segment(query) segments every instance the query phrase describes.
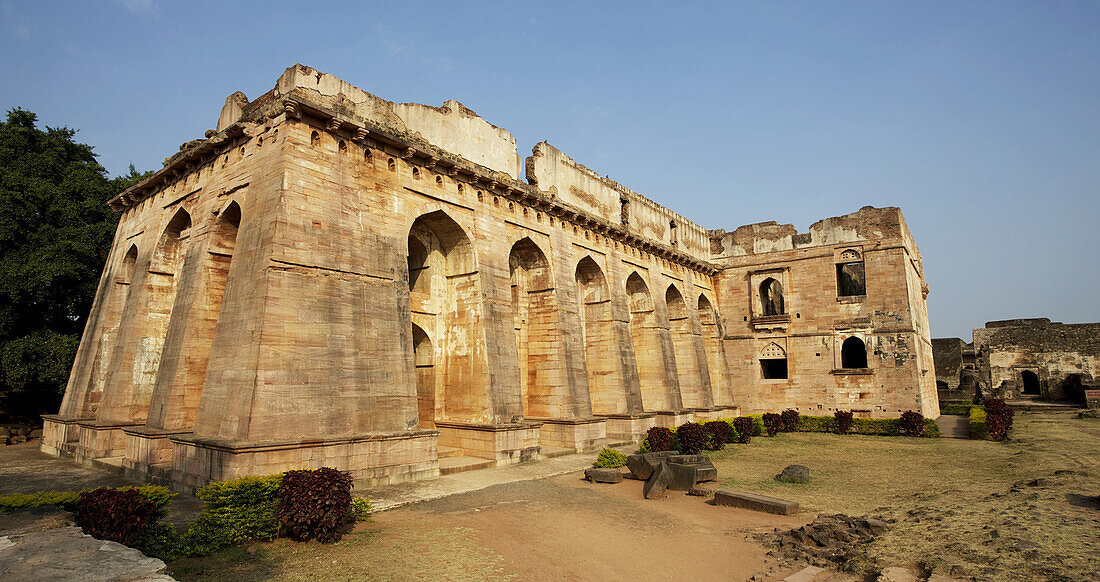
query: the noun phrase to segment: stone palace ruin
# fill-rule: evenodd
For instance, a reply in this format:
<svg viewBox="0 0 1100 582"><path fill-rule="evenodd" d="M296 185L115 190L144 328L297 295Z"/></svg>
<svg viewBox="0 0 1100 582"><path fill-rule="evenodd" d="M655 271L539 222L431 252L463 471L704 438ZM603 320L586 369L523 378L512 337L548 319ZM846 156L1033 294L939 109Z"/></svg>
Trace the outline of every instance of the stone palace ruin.
<svg viewBox="0 0 1100 582"><path fill-rule="evenodd" d="M935 418L938 408L921 257L898 208L868 208L813 224L806 233L772 222L713 232L584 167L545 142L522 162L513 136L453 100L440 107L388 102L324 73L297 64L280 76L274 89L253 101L234 92L207 138L185 143L160 171L110 202L121 217L59 414L45 416L43 451L119 466L131 474L188 489L214 480L326 465L350 471L365 485L439 475L441 457L457 453L501 464L638 439L650 426L792 408L811 415L851 409L861 416L889 417L911 409Z"/></svg>

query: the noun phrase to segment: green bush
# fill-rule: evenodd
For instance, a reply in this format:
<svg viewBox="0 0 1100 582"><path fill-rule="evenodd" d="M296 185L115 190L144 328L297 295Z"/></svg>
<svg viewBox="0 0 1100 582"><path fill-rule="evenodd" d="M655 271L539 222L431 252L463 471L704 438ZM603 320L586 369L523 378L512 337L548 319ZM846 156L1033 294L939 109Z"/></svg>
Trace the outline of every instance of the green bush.
<svg viewBox="0 0 1100 582"><path fill-rule="evenodd" d="M987 415L983 406L975 406L970 409L968 421L969 429L969 435L971 439L984 439L988 438L989 434L987 423Z"/></svg>
<svg viewBox="0 0 1100 582"><path fill-rule="evenodd" d="M796 427L796 432L820 432L827 433L835 431L835 423L833 417L817 416L808 416L804 415L799 417L798 423Z"/></svg>
<svg viewBox="0 0 1100 582"><path fill-rule="evenodd" d="M270 540L275 538L279 530L279 523L276 517L277 494L283 478L283 473L260 477L253 476L212 483L196 491L196 495L205 503L198 519L189 526L182 543L182 552L191 555L205 555L226 547L252 540Z"/></svg>
<svg viewBox="0 0 1100 582"><path fill-rule="evenodd" d="M349 521L354 522L364 521L368 520L373 509L372 505L367 498L359 497L353 497L351 503L351 508L349 512Z"/></svg>
<svg viewBox="0 0 1100 582"><path fill-rule="evenodd" d="M614 449L604 447L599 453L594 467L601 468L616 468L624 466L627 460L626 455Z"/></svg>

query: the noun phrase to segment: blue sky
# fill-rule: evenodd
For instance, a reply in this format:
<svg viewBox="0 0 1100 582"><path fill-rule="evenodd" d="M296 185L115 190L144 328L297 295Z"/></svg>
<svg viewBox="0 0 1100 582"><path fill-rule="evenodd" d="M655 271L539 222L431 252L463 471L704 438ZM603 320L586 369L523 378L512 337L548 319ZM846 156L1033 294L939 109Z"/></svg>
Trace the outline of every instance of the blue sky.
<svg viewBox="0 0 1100 582"><path fill-rule="evenodd" d="M924 255L933 336L964 336L987 320L1040 315L1067 322L1100 321L1100 106L1100 2L636 2L624 3L224 2L147 0L98 1L0 0L0 107L34 110L43 125L75 127L111 173L159 168L163 159L214 125L226 95L240 89L252 99L270 89L284 68L299 62L333 74L384 98L437 105L453 97L515 135L524 157L538 140L547 140L579 161L712 229L769 220L792 223L802 231L819 218L844 214L865 205L901 207Z"/></svg>

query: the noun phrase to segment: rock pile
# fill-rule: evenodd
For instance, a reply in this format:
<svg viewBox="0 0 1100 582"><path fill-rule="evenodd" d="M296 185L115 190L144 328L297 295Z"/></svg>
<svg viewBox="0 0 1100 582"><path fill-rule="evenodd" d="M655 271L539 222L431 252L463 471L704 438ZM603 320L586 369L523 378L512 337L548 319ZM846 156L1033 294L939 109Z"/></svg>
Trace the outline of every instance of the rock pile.
<svg viewBox="0 0 1100 582"><path fill-rule="evenodd" d="M759 535L761 542L777 547L767 554L780 559L806 562L817 566L830 567L839 565L843 570L845 565L864 559L866 555L864 546L889 529L889 522L869 517L853 517L840 514L832 515L821 514L810 524L787 531L776 530L772 533Z"/></svg>
<svg viewBox="0 0 1100 582"><path fill-rule="evenodd" d="M42 434L42 430L33 426L19 425L9 425L7 426L0 426L0 445L11 445L23 443L33 439L41 438Z"/></svg>
<svg viewBox="0 0 1100 582"><path fill-rule="evenodd" d="M695 488L697 483L717 480L717 471L708 457L701 455L682 455L674 451L663 451L627 456L627 465L634 479L647 481L642 491L646 499L666 497L668 490L688 492Z"/></svg>

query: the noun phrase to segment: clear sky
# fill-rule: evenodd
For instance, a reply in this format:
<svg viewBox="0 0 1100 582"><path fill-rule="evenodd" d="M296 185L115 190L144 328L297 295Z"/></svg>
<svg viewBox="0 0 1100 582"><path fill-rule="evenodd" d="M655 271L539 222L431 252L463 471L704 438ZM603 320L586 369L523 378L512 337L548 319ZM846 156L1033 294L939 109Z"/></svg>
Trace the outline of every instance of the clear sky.
<svg viewBox="0 0 1100 582"><path fill-rule="evenodd" d="M270 89L284 68L298 62L329 72L386 99L439 105L452 97L516 136L523 157L537 141L547 140L577 160L712 229L777 219L803 231L817 219L852 212L865 205L901 207L924 256L933 336L964 336L988 320L1042 315L1067 323L1100 320L1100 2L652 2L596 3L338 2L110 0L86 1L0 0L0 107L34 110L43 124L76 128L111 173L160 168L162 160L215 124L226 95L240 89L252 99Z"/></svg>

